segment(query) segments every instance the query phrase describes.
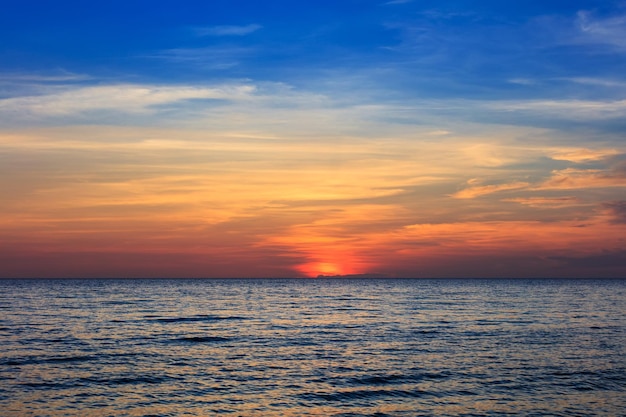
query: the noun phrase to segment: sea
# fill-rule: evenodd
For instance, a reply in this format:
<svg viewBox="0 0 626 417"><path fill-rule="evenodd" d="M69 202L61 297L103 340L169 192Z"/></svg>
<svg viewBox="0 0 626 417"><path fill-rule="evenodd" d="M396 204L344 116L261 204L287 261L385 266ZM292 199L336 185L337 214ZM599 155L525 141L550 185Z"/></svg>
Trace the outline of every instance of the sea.
<svg viewBox="0 0 626 417"><path fill-rule="evenodd" d="M626 416L626 280L514 279L372 279L322 278L312 279L54 279L0 280L0 416L378 416Z"/></svg>

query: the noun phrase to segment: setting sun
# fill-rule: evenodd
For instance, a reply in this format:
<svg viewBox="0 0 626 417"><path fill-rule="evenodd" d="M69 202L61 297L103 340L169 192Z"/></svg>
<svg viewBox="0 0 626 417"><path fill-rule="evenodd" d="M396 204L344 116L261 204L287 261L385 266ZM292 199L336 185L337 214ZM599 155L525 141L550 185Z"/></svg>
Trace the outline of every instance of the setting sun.
<svg viewBox="0 0 626 417"><path fill-rule="evenodd" d="M321 275L331 276L336 275L342 275L347 273L343 266L335 263L325 262L318 262L314 263L305 264L301 265L298 269L306 276L311 277L315 277Z"/></svg>
<svg viewBox="0 0 626 417"><path fill-rule="evenodd" d="M299 266L298 269L302 274L308 277L327 276L349 275L363 273L364 271L359 270L348 257L340 260L331 260L306 263Z"/></svg>

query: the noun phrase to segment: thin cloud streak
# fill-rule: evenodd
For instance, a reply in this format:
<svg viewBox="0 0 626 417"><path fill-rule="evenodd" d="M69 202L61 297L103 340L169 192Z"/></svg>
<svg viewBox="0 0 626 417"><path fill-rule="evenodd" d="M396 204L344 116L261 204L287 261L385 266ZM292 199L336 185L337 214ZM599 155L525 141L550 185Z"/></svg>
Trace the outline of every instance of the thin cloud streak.
<svg viewBox="0 0 626 417"><path fill-rule="evenodd" d="M595 17L590 11L582 10L578 12L577 21L580 31L588 37L589 41L612 45L622 50L626 51L626 15L617 15L604 18Z"/></svg>
<svg viewBox="0 0 626 417"><path fill-rule="evenodd" d="M181 86L120 85L80 87L59 92L35 96L19 97L0 99L0 114L25 112L42 116L67 115L77 114L95 110L102 110L107 109L123 112L149 112L153 106L163 105L187 100L200 99L222 99L227 100L242 99L250 96L254 91L254 87L249 85L223 86L212 88Z"/></svg>
<svg viewBox="0 0 626 417"><path fill-rule="evenodd" d="M261 29L263 27L258 24L249 24L247 25L224 25L205 27L198 27L193 29L195 34L200 37L209 36L243 36L248 35Z"/></svg>
<svg viewBox="0 0 626 417"><path fill-rule="evenodd" d="M522 197L506 199L502 201L509 202L513 202L532 207L545 208L560 208L580 205L581 204L580 200L576 197L568 196L563 197Z"/></svg>
<svg viewBox="0 0 626 417"><path fill-rule="evenodd" d="M525 182L513 182L515 183L499 184L479 186L475 186L464 189L452 195L452 197L459 199L470 199L485 195L500 192L502 191L517 190L529 187L529 183Z"/></svg>

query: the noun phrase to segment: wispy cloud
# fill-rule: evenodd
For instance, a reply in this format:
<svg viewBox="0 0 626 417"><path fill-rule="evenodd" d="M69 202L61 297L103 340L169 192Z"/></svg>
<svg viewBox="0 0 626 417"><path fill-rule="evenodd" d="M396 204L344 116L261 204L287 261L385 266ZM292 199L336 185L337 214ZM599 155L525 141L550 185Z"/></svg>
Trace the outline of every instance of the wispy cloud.
<svg viewBox="0 0 626 417"><path fill-rule="evenodd" d="M205 27L198 27L193 29L196 35L201 37L206 36L215 36L219 37L224 36L244 36L260 30L262 26L258 24L249 24L247 25L224 25Z"/></svg>
<svg viewBox="0 0 626 417"><path fill-rule="evenodd" d="M622 200L620 201L613 201L605 203L603 207L608 210L610 215L612 218L612 223L619 224L626 224L626 200Z"/></svg>
<svg viewBox="0 0 626 417"><path fill-rule="evenodd" d="M529 187L529 183L525 182L518 181L510 183L499 184L472 186L459 191L453 194L452 197L459 199L472 199L481 196L485 195L504 191L517 190Z"/></svg>
<svg viewBox="0 0 626 417"><path fill-rule="evenodd" d="M483 104L483 108L490 109L494 111L526 113L541 117L549 116L567 120L603 120L615 118L626 117L626 100L601 101L583 100L530 100L516 101L503 100L499 101L493 101Z"/></svg>
<svg viewBox="0 0 626 417"><path fill-rule="evenodd" d="M583 10L578 12L577 19L577 23L580 30L590 41L614 46L620 49L626 49L626 15L617 15L603 18L594 16L591 12Z"/></svg>
<svg viewBox="0 0 626 417"><path fill-rule="evenodd" d="M617 250L613 251L606 251L596 254L576 257L572 256L554 256L549 258L566 264L571 267L578 268L598 268L602 269L611 268L622 268L626 267L626 250Z"/></svg>
<svg viewBox="0 0 626 417"><path fill-rule="evenodd" d="M565 190L610 188L617 187L626 188L626 172L620 171L620 166L601 169L583 169L570 167L558 170L553 170L548 178L534 182L515 181L497 184L481 185L479 180L473 179L467 181L468 187L456 192L450 196L459 199L471 199L499 192L521 190L532 192L547 190ZM566 197L559 197L555 200L551 198L547 198L543 197L520 198L516 197L503 200L521 203L525 205L536 206L543 204L549 204L571 202L570 200L562 200ZM593 154L589 155L573 153L567 160L573 160L577 162L593 160L598 160L605 156L604 154Z"/></svg>
<svg viewBox="0 0 626 417"><path fill-rule="evenodd" d="M537 81L533 79L527 78L513 78L508 80L509 83L514 84L529 86L536 85Z"/></svg>
<svg viewBox="0 0 626 417"><path fill-rule="evenodd" d="M404 4L413 2L413 0L393 0L383 3L383 5L393 5Z"/></svg>
<svg viewBox="0 0 626 417"><path fill-rule="evenodd" d="M57 83L92 80L92 77L85 74L79 74L63 71L51 74L5 73L0 73L0 81L20 82L53 83Z"/></svg>
<svg viewBox="0 0 626 417"><path fill-rule="evenodd" d="M502 201L509 202L514 202L531 207L546 208L560 208L572 206L576 205L581 204L580 200L576 197L570 196L566 196L562 197L522 197L505 199Z"/></svg>
<svg viewBox="0 0 626 417"><path fill-rule="evenodd" d="M123 112L145 112L150 111L151 107L195 99L216 99L233 100L248 97L254 92L255 88L250 85L225 85L212 88L185 86L166 86L122 84L116 85L83 87L34 96L6 98L0 100L0 116L15 113L26 113L44 116L67 115L106 109Z"/></svg>
<svg viewBox="0 0 626 417"><path fill-rule="evenodd" d="M612 87L626 88L626 81L617 80L610 78L579 77L568 77L564 78L558 78L557 80L567 81L578 84L606 87L614 88Z"/></svg>
<svg viewBox="0 0 626 417"><path fill-rule="evenodd" d="M175 64L182 64L186 66L190 66L199 67L203 69L226 70L234 67L240 64L243 59L253 54L254 50L250 48L235 46L210 46L212 47L190 48L176 48L163 50L150 55L143 56L143 58L154 59L165 61Z"/></svg>
<svg viewBox="0 0 626 417"><path fill-rule="evenodd" d="M555 170L550 178L534 187L536 190L554 189L567 190L571 189L592 188L617 187L626 188L626 176L622 173L611 170L597 169L586 169L569 168L561 170Z"/></svg>
<svg viewBox="0 0 626 417"><path fill-rule="evenodd" d="M558 149L551 155L551 159L567 161L578 163L602 160L612 156L619 155L621 152L615 149L598 149L594 150L590 149Z"/></svg>

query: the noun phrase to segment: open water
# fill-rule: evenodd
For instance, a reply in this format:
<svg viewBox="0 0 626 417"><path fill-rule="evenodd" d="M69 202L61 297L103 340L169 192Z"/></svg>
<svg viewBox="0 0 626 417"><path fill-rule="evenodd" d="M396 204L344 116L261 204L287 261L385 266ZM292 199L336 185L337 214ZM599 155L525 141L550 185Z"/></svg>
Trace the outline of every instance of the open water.
<svg viewBox="0 0 626 417"><path fill-rule="evenodd" d="M626 416L626 280L385 280L371 279L213 280L0 280L0 416L407 416Z"/></svg>

